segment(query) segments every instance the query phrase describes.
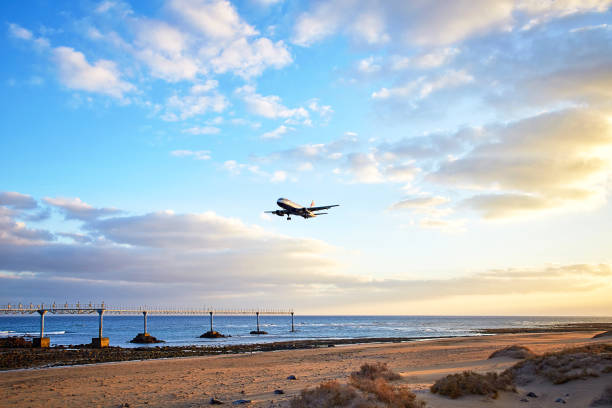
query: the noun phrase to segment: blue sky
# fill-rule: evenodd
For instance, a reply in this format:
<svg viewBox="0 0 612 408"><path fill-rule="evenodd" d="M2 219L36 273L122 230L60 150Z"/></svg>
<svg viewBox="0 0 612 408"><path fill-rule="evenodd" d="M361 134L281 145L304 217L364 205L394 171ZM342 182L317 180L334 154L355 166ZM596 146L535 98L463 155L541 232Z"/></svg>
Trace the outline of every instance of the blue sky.
<svg viewBox="0 0 612 408"><path fill-rule="evenodd" d="M2 3L2 9L0 164L0 294L5 301L88 300L114 302L203 304L223 306L291 306L306 313L483 314L609 314L610 246L612 167L612 42L610 0L548 1L367 2L355 0L303 2L264 0L227 1L171 0L132 3L119 1ZM288 222L262 212L275 209L277 197L287 197L302 204L342 204L326 217Z"/></svg>

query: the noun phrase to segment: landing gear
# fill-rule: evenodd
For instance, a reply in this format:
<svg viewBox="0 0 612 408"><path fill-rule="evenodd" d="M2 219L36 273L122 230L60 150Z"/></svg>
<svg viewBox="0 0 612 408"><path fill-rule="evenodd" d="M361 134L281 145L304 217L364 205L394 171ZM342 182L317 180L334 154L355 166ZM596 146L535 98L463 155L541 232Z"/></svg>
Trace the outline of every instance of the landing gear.
<svg viewBox="0 0 612 408"><path fill-rule="evenodd" d="M292 219L291 218L289 215L287 218L288 221Z"/></svg>

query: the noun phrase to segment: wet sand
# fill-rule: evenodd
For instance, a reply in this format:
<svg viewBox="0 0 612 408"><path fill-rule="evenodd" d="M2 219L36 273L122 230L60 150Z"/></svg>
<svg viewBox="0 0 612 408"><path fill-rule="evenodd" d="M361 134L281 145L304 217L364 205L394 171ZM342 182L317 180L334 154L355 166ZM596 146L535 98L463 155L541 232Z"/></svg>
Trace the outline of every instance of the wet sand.
<svg viewBox="0 0 612 408"><path fill-rule="evenodd" d="M537 353L560 350L564 348L598 342L611 342L611 338L591 339L596 332L573 332L569 333L506 334L491 336L454 338L404 343L350 345L311 349L137 361L78 366L5 371L0 373L0 399L2 406L37 407L91 406L118 407L126 403L131 407L196 407L208 404L212 396L227 403L240 399L248 399L254 401L248 406L263 407L287 407L290 399L306 387L313 387L323 381L333 379L345 381L350 373L366 362L387 362L392 370L402 373L402 381L433 407L450 406L516 406L519 395L504 395L497 401L470 398L453 401L428 394L426 390L437 379L447 374L470 369L477 371L503 370L518 361L507 359L486 359L492 352L509 345L516 344L527 346ZM610 381L612 377L573 382L563 386L550 386L558 394L570 386L596 384L582 393L597 392L597 381ZM524 404L520 406L548 406L542 398L537 405ZM284 389L285 395L274 395L274 389ZM287 380L288 375L295 375L298 380Z"/></svg>

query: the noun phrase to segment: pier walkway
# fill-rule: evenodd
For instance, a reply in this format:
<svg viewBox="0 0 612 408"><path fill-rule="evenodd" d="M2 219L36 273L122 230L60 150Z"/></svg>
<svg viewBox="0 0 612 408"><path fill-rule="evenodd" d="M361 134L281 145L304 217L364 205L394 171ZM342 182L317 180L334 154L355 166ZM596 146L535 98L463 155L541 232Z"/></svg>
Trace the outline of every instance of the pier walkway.
<svg viewBox="0 0 612 408"><path fill-rule="evenodd" d="M99 329L97 338L92 338L92 345L99 347L108 347L108 338L103 338L103 315L143 315L144 330L143 334L147 336L147 315L194 315L209 316L210 326L210 333L214 333L213 326L213 315L256 315L256 330L250 333L255 334L264 334L260 330L259 315L291 315L291 332L294 332L294 313L292 309L219 309L211 307L193 308L167 308L143 306L135 307L113 307L104 303L98 304L89 303L83 304L77 302L76 304L58 304L54 303L48 304L24 304L23 303L0 305L0 314L31 314L38 313L40 317L40 337L33 339L36 347L49 347L50 339L44 337L44 318L47 313L58 314L99 314Z"/></svg>

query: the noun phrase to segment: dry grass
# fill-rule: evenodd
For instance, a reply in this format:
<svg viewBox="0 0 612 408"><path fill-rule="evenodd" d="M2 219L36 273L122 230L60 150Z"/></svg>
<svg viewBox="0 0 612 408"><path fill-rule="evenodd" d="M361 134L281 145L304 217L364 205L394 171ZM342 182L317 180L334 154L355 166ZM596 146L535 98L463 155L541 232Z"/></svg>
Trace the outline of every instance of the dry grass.
<svg viewBox="0 0 612 408"><path fill-rule="evenodd" d="M534 380L536 376L547 378L554 384L562 384L575 379L585 379L591 377L597 377L603 373L612 372L612 345L608 344L595 344L576 348L572 348L553 353L549 353L529 359L519 363L507 370L517 384L522 385L527 384Z"/></svg>
<svg viewBox="0 0 612 408"><path fill-rule="evenodd" d="M524 359L536 356L529 348L523 346L517 345L513 345L508 347L498 350L493 353L488 357L489 359L501 357L507 357L517 359Z"/></svg>
<svg viewBox="0 0 612 408"><path fill-rule="evenodd" d="M449 375L437 381L431 387L429 391L455 399L464 395L484 395L493 398L497 398L499 391L513 391L515 390L511 376L506 373L499 374L490 372L485 374L480 374L470 371L465 371L461 373Z"/></svg>
<svg viewBox="0 0 612 408"><path fill-rule="evenodd" d="M352 387L342 384L334 380L323 383L312 389L302 390L299 397L292 399L290 406L292 408L313 408L317 407L324 408L344 407L359 408L363 408L378 407L375 403L366 400Z"/></svg>
<svg viewBox="0 0 612 408"><path fill-rule="evenodd" d="M591 402L590 406L594 407L603 406L608 406L612 405L612 385L611 385L607 387L606 387L601 396L597 398Z"/></svg>
<svg viewBox="0 0 612 408"><path fill-rule="evenodd" d="M379 401L383 403L385 407L402 408L417 408L425 406L424 402L416 399L416 395L408 389L390 384L384 378L377 378L373 380L367 379L361 379L355 380L351 377L351 385L364 392L372 395Z"/></svg>
<svg viewBox="0 0 612 408"><path fill-rule="evenodd" d="M377 407L400 408L425 408L425 403L416 399L416 395L404 387L393 385L387 381L401 379L400 375L388 369L386 364L375 363L362 365L359 371L353 372L350 376L348 385L344 385L334 381L324 383L313 389L302 390L300 396L291 401L291 408L346 407L364 408Z"/></svg>
<svg viewBox="0 0 612 408"><path fill-rule="evenodd" d="M380 378L388 381L392 381L400 379L401 377L399 374L394 372L389 369L386 363L378 363L366 363L361 366L359 371L352 372L350 377L351 381L368 380L374 380Z"/></svg>

